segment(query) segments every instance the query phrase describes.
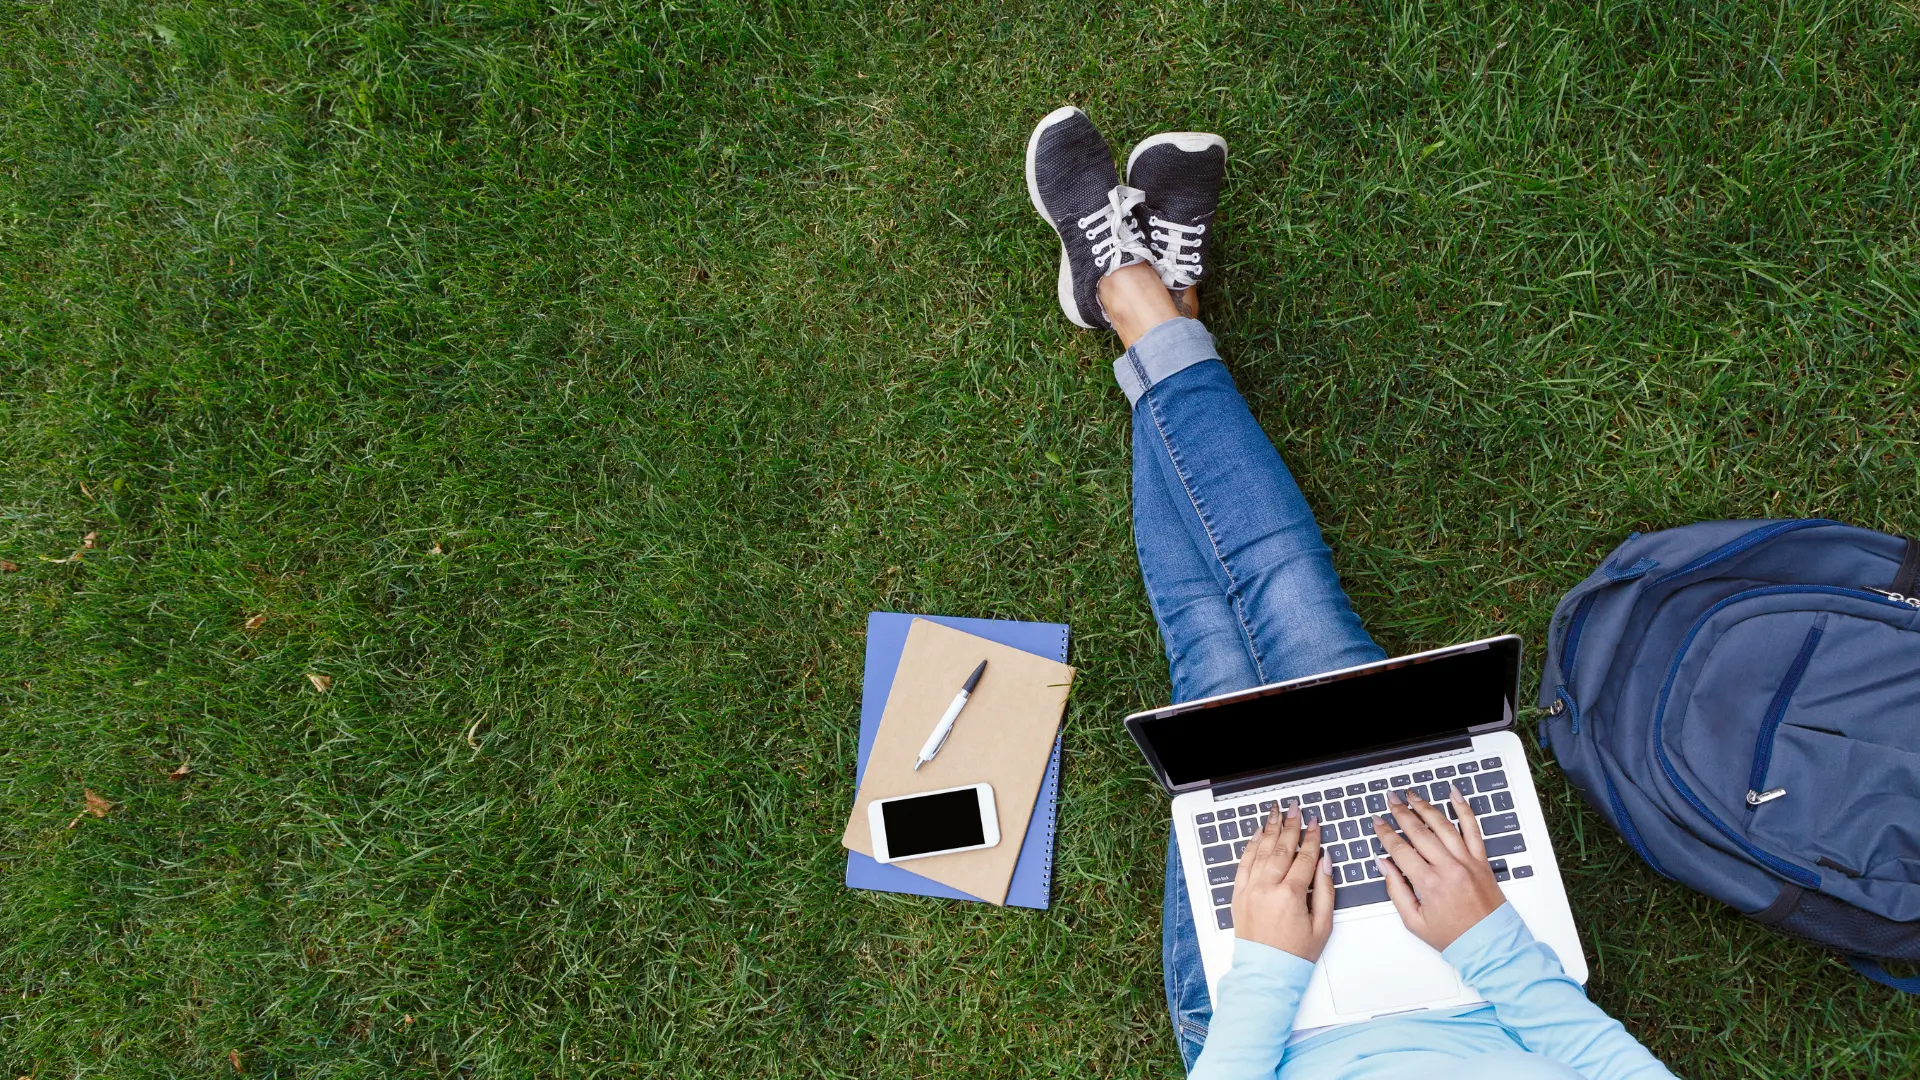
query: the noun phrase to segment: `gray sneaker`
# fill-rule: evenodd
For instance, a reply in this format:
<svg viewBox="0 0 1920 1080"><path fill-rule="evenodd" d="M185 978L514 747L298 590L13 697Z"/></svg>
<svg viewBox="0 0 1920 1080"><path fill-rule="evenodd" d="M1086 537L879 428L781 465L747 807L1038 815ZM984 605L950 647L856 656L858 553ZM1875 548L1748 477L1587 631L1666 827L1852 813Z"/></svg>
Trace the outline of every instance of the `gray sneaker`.
<svg viewBox="0 0 1920 1080"><path fill-rule="evenodd" d="M1206 273L1214 217L1218 208L1227 157L1226 141L1219 135L1199 132L1169 132L1152 136L1136 145L1127 158L1127 183L1146 192L1146 206L1141 210L1154 264L1169 290L1183 290L1196 284Z"/></svg>
<svg viewBox="0 0 1920 1080"><path fill-rule="evenodd" d="M1038 123L1029 140L1026 158L1026 178L1032 204L1059 236L1063 245L1056 289L1062 310L1073 323L1084 328L1110 328L1096 290L1101 277L1131 263L1153 261L1140 227L1143 192L1120 185L1108 143L1080 109L1068 105L1049 114Z"/></svg>

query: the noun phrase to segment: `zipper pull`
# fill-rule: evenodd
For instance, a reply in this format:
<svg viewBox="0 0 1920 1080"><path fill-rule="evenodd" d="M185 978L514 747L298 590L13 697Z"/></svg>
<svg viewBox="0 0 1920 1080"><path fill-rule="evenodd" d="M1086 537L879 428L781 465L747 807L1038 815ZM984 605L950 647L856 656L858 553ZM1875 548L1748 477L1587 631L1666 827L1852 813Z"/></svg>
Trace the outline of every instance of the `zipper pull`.
<svg viewBox="0 0 1920 1080"><path fill-rule="evenodd" d="M1876 588L1869 587L1865 590L1880 595L1894 602L1903 604L1920 609L1920 597L1907 596L1897 592Z"/></svg>
<svg viewBox="0 0 1920 1080"><path fill-rule="evenodd" d="M1746 793L1745 800L1750 807L1755 807L1774 800L1783 796L1787 793L1784 787L1760 792L1750 790Z"/></svg>

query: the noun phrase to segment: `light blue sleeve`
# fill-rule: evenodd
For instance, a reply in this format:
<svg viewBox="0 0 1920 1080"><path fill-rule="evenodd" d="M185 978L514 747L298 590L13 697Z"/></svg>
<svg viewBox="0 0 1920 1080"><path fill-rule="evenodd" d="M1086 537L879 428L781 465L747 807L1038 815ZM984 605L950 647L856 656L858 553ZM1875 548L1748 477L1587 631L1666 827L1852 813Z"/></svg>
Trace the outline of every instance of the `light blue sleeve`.
<svg viewBox="0 0 1920 1080"><path fill-rule="evenodd" d="M1588 1000L1579 984L1567 976L1553 950L1535 940L1513 906L1504 904L1454 941L1442 954L1460 973L1461 977L1492 1004L1499 1022L1516 1034L1529 1051L1571 1067L1588 1080L1674 1080L1672 1073L1643 1047L1621 1025Z"/></svg>
<svg viewBox="0 0 1920 1080"><path fill-rule="evenodd" d="M1313 973L1313 963L1277 948L1237 938L1230 970L1220 979L1219 992L1205 1044L1188 1080L1273 1080L1284 1055L1300 1002Z"/></svg>

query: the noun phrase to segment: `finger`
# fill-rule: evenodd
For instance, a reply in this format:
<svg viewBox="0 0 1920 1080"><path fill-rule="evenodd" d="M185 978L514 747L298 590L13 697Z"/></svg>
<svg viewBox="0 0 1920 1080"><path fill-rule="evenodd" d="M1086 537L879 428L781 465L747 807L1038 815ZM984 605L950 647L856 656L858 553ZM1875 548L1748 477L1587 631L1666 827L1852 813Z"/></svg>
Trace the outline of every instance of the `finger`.
<svg viewBox="0 0 1920 1080"><path fill-rule="evenodd" d="M1449 854L1445 846L1433 830L1430 820L1426 815L1433 812L1424 797L1415 792L1408 791L1405 800L1407 809L1394 815L1405 835L1406 841L1430 864L1447 858Z"/></svg>
<svg viewBox="0 0 1920 1080"><path fill-rule="evenodd" d="M1422 817L1430 826L1434 834L1448 853L1456 859L1465 860L1466 850L1460 838L1458 829L1448 817L1445 804L1426 801L1421 808ZM1457 794L1457 789L1449 785L1449 799Z"/></svg>
<svg viewBox="0 0 1920 1080"><path fill-rule="evenodd" d="M1460 832L1467 856L1478 863L1484 863L1486 859L1484 841L1471 806L1465 796L1456 790L1452 797L1454 807L1459 818Z"/></svg>
<svg viewBox="0 0 1920 1080"><path fill-rule="evenodd" d="M1413 889L1392 858L1376 858L1375 862L1382 872L1390 898L1406 926L1411 930L1424 923L1424 915Z"/></svg>
<svg viewBox="0 0 1920 1080"><path fill-rule="evenodd" d="M1304 831L1299 845L1286 875L1287 884L1298 887L1304 895L1312 886L1311 876L1322 858L1322 847L1319 835L1319 828L1315 826Z"/></svg>
<svg viewBox="0 0 1920 1080"><path fill-rule="evenodd" d="M1254 869L1255 881L1269 881L1277 879L1285 874L1288 864L1283 858L1286 830L1283 823L1271 816L1250 848L1258 848L1257 863ZM1291 851L1284 851L1285 857L1290 858Z"/></svg>
<svg viewBox="0 0 1920 1080"><path fill-rule="evenodd" d="M1277 867L1284 872L1289 867L1300 845L1301 831L1298 809L1290 809L1283 815L1277 814L1271 815L1270 826L1277 834L1277 843L1273 853Z"/></svg>
<svg viewBox="0 0 1920 1080"><path fill-rule="evenodd" d="M1431 868L1425 857L1406 840L1397 834L1381 820L1375 819L1375 834L1387 850L1388 856L1408 875L1417 881L1424 881ZM1415 816L1403 808L1402 817L1411 818Z"/></svg>
<svg viewBox="0 0 1920 1080"><path fill-rule="evenodd" d="M1330 862L1323 856L1312 861L1313 877L1310 913L1315 936L1322 941L1330 934L1335 906L1334 886L1331 877Z"/></svg>

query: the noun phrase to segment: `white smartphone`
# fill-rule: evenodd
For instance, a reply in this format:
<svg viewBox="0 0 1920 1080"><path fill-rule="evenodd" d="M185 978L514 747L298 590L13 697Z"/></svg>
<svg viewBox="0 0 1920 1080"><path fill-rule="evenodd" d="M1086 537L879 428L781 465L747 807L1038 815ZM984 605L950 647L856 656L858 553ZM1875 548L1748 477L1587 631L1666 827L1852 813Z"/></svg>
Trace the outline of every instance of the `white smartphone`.
<svg viewBox="0 0 1920 1080"><path fill-rule="evenodd" d="M869 818L875 860L884 864L944 854L995 847L1000 841L996 804L990 784L980 783L879 800L869 804Z"/></svg>

